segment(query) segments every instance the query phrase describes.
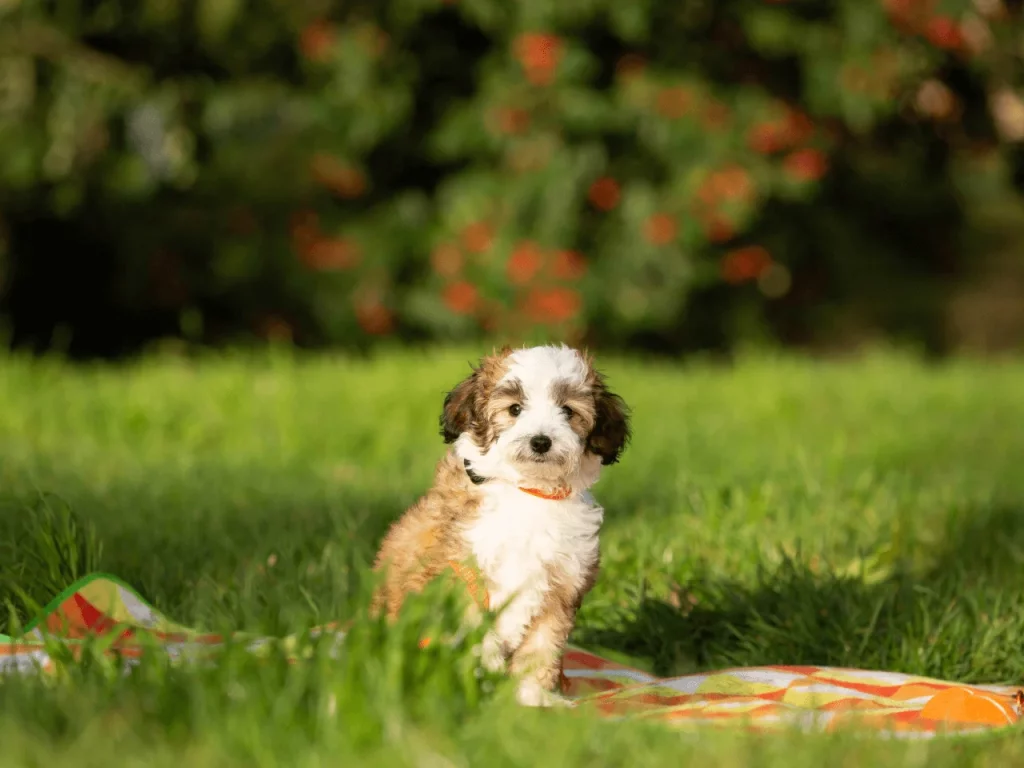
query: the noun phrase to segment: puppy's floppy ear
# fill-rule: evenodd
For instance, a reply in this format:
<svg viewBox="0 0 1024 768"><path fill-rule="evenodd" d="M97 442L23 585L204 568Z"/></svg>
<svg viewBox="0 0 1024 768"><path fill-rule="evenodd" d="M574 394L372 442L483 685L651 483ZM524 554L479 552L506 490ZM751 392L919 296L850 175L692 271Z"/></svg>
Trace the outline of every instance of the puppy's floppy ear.
<svg viewBox="0 0 1024 768"><path fill-rule="evenodd" d="M452 443L464 432L468 429L475 419L478 382L478 371L474 370L473 374L461 382L445 396L440 422L441 433L446 444Z"/></svg>
<svg viewBox="0 0 1024 768"><path fill-rule="evenodd" d="M586 450L601 457L603 465L609 465L617 462L630 437L629 412L622 398L606 389L602 382L595 391L595 425L588 438Z"/></svg>

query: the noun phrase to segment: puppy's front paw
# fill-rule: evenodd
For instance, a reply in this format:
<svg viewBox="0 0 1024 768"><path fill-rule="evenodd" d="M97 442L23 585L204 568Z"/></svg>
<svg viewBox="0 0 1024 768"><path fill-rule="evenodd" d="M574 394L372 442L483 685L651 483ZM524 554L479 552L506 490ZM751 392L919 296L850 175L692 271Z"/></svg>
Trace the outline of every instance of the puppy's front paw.
<svg viewBox="0 0 1024 768"><path fill-rule="evenodd" d="M563 707L570 708L575 707L575 702L560 695L546 689L536 680L528 679L521 681L517 689L516 697L519 704L531 707Z"/></svg>
<svg viewBox="0 0 1024 768"><path fill-rule="evenodd" d="M505 673L507 668L506 655L504 645L496 635L492 633L488 633L484 638L481 645L481 662L484 668L490 672L500 674Z"/></svg>

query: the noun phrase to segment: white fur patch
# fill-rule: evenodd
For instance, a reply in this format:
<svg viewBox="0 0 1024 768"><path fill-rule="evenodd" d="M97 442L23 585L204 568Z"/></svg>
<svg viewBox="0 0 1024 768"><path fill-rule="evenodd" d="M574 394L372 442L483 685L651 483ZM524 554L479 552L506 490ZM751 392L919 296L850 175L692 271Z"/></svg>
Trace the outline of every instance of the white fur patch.
<svg viewBox="0 0 1024 768"><path fill-rule="evenodd" d="M569 418L554 395L557 383L584 384L590 372L587 363L576 351L564 346L547 346L519 350L509 355L504 381L516 380L524 390L520 413L489 447L482 449L467 431L455 441L456 456L467 461L474 472L487 480L478 488L482 497L477 518L464 530L464 536L488 584L489 608L498 612L492 632L485 638L481 651L483 664L494 672L504 670L506 656L518 648L551 589L547 570L553 566L579 590L599 559L598 536L604 513L588 491L601 474L601 457L586 452L585 441L570 427ZM528 677L519 693L520 701L533 705L550 705L553 699ZM572 495L562 500L543 499L521 491L522 487L546 490L569 487ZM529 454L529 440L538 434L551 438L551 447L544 459Z"/></svg>
<svg viewBox="0 0 1024 768"><path fill-rule="evenodd" d="M575 383L584 383L589 373L587 365L579 353L569 347L552 345L522 349L512 353L508 359L506 379L516 379L521 382L527 394L527 398L543 397L552 382L559 379L566 379Z"/></svg>
<svg viewBox="0 0 1024 768"><path fill-rule="evenodd" d="M508 484L497 482L481 486L483 498L478 519L465 531L465 537L489 586L490 608L499 611L495 624L493 637L488 638L483 647L484 663L492 669L500 668L500 658L520 645L530 623L537 614L549 590L547 567L554 564L573 584L580 585L598 558L598 533L603 520L603 510L586 491L561 502L533 497Z"/></svg>
<svg viewBox="0 0 1024 768"><path fill-rule="evenodd" d="M575 702L556 693L546 690L535 680L527 678L520 683L515 694L519 704L530 707L562 707L571 708L575 707Z"/></svg>

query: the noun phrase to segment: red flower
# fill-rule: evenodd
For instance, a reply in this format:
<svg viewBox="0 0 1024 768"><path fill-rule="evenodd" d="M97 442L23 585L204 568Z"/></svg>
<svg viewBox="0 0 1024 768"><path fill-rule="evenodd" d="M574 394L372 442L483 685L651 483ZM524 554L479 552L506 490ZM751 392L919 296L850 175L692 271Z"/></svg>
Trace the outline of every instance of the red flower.
<svg viewBox="0 0 1024 768"><path fill-rule="evenodd" d="M763 246L753 245L729 251L724 257L721 266L722 275L726 282L736 284L744 281L758 278L772 263L771 255Z"/></svg>
<svg viewBox="0 0 1024 768"><path fill-rule="evenodd" d="M456 245L449 243L442 243L433 250L430 257L431 264L435 272L442 277L455 277L461 270L463 266L463 257L461 252Z"/></svg>
<svg viewBox="0 0 1024 768"><path fill-rule="evenodd" d="M804 113L794 109L789 109L784 122L786 138L792 146L809 140L813 135L815 130L815 126L812 120Z"/></svg>
<svg viewBox="0 0 1024 768"><path fill-rule="evenodd" d="M494 111L493 116L493 122L499 132L508 135L518 135L527 131L530 125L531 119L530 113L524 109L511 107L503 107Z"/></svg>
<svg viewBox="0 0 1024 768"><path fill-rule="evenodd" d="M329 59L336 40L336 31L333 25L323 20L317 20L306 26L300 34L299 47L303 56L310 61L323 62Z"/></svg>
<svg viewBox="0 0 1024 768"><path fill-rule="evenodd" d="M675 239L678 233L678 224L675 217L667 213L655 213L646 220L644 226L644 237L650 243L657 246L667 245Z"/></svg>
<svg viewBox="0 0 1024 768"><path fill-rule="evenodd" d="M479 296L476 286L466 281L458 281L448 286L445 290L443 296L444 303L452 312L462 315L471 314L477 307Z"/></svg>
<svg viewBox="0 0 1024 768"><path fill-rule="evenodd" d="M698 189L698 197L705 205L715 205L720 201L747 200L754 194L755 188L753 181L748 171L743 167L737 164L730 164L710 173Z"/></svg>
<svg viewBox="0 0 1024 768"><path fill-rule="evenodd" d="M659 114L669 119L678 119L683 117L688 113L692 103L692 95L687 89L678 86L663 89L657 94L656 108Z"/></svg>
<svg viewBox="0 0 1024 768"><path fill-rule="evenodd" d="M593 182L588 191L588 198L592 205L602 211L609 211L616 207L619 201L621 195L619 183L609 177L602 177Z"/></svg>
<svg viewBox="0 0 1024 768"><path fill-rule="evenodd" d="M759 123L751 127L747 135L747 143L755 151L762 154L771 154L806 141L814 134L814 124L806 115L799 111L790 109L782 119Z"/></svg>
<svg viewBox="0 0 1024 768"><path fill-rule="evenodd" d="M563 42L559 37L546 33L525 33L517 37L514 43L514 52L525 72L527 79L535 85L547 85L553 80L555 73L563 55Z"/></svg>
<svg viewBox="0 0 1024 768"><path fill-rule="evenodd" d="M617 61L615 69L617 78L627 79L641 75L645 69L647 63L645 58L637 54L625 54Z"/></svg>
<svg viewBox="0 0 1024 768"><path fill-rule="evenodd" d="M757 123L749 129L747 136L747 143L754 151L763 154L771 154L777 152L783 148L785 144L780 124L773 122Z"/></svg>
<svg viewBox="0 0 1024 768"><path fill-rule="evenodd" d="M538 245L531 241L525 241L518 244L513 251L506 266L506 271L509 281L518 285L524 285L530 282L540 269L542 264L543 255Z"/></svg>
<svg viewBox="0 0 1024 768"><path fill-rule="evenodd" d="M702 125L708 130L715 130L723 128L727 126L731 118L731 111L728 106L716 101L711 101L703 110L701 116Z"/></svg>
<svg viewBox="0 0 1024 768"><path fill-rule="evenodd" d="M351 269L361 261L361 252L358 244L350 240L338 238L322 238L314 241L306 248L300 250L300 259L308 268L320 271L334 271Z"/></svg>
<svg viewBox="0 0 1024 768"><path fill-rule="evenodd" d="M572 250L561 250L555 253L552 269L553 273L557 279L571 281L580 279L586 274L587 268L587 263L583 255L576 251Z"/></svg>
<svg viewBox="0 0 1024 768"><path fill-rule="evenodd" d="M828 168L828 161L825 155L819 150L810 148L793 151L786 157L783 164L787 174L800 181L816 181L824 176Z"/></svg>
<svg viewBox="0 0 1024 768"><path fill-rule="evenodd" d="M560 323L569 320L578 315L582 307L582 301L578 292L567 288L551 288L549 289L533 289L527 297L525 305L526 312L529 318L536 322L543 323Z"/></svg>
<svg viewBox="0 0 1024 768"><path fill-rule="evenodd" d="M358 197L364 193L366 188L366 179L361 171L326 153L317 153L312 157L310 165L312 175L317 182L330 189L343 199L352 199Z"/></svg>
<svg viewBox="0 0 1024 768"><path fill-rule="evenodd" d="M715 213L711 213L701 217L701 224L706 238L713 243L723 243L732 239L735 235L735 227L731 222L719 214Z"/></svg>
<svg viewBox="0 0 1024 768"><path fill-rule="evenodd" d="M293 213L290 219L290 233L294 243L300 247L309 245L318 237L319 231L319 222L316 212L309 210L304 210Z"/></svg>
<svg viewBox="0 0 1024 768"><path fill-rule="evenodd" d="M883 4L893 24L908 32L920 28L925 22L935 4L935 0L883 0Z"/></svg>
<svg viewBox="0 0 1024 768"><path fill-rule="evenodd" d="M936 16L928 21L925 30L925 35L932 44L943 49L954 51L962 48L964 43L964 37L960 27L954 19L944 16Z"/></svg>
<svg viewBox="0 0 1024 768"><path fill-rule="evenodd" d="M485 222L475 222L464 229L461 236L464 247L472 253L481 254L490 250L493 240L493 232L491 226Z"/></svg>
<svg viewBox="0 0 1024 768"><path fill-rule="evenodd" d="M355 309L356 320L360 327L367 333L371 335L386 335L394 328L394 317L391 311L377 299L357 303Z"/></svg>

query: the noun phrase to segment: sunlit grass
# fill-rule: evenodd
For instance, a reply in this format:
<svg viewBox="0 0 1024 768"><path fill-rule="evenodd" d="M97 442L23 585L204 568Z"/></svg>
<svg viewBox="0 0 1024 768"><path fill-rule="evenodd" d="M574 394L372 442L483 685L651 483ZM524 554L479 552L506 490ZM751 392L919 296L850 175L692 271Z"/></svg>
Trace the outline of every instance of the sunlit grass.
<svg viewBox="0 0 1024 768"><path fill-rule="evenodd" d="M236 629L281 636L334 620L358 620L338 658L313 648L309 662L293 665L231 649L214 668L172 668L156 657L128 678L95 660L55 687L21 679L0 684L0 749L4 765L124 763L209 765L348 764L473 765L669 764L761 765L1006 763L1022 754L1015 738L928 745L784 735L764 739L718 733L689 737L655 724L609 724L575 712L540 713L516 709L501 681L479 678L465 644L417 649L418 638L447 624L456 612L442 593L427 595L395 630L365 620L367 567L383 529L426 487L442 449L436 417L445 391L465 373L474 351L435 353L403 352L366 360L289 357L148 360L123 369L73 369L51 361L4 360L0 375L0 631L12 630L76 577L95 569L116 574L175 620L211 630ZM926 366L892 354L854 362L815 363L791 359L749 359L733 369L605 360L611 383L633 407L635 441L594 490L608 510L602 575L581 614L575 642L666 675L726 666L800 662L878 668L976 682L1018 682L1024 675L1022 573L1024 557L1024 364Z"/></svg>

